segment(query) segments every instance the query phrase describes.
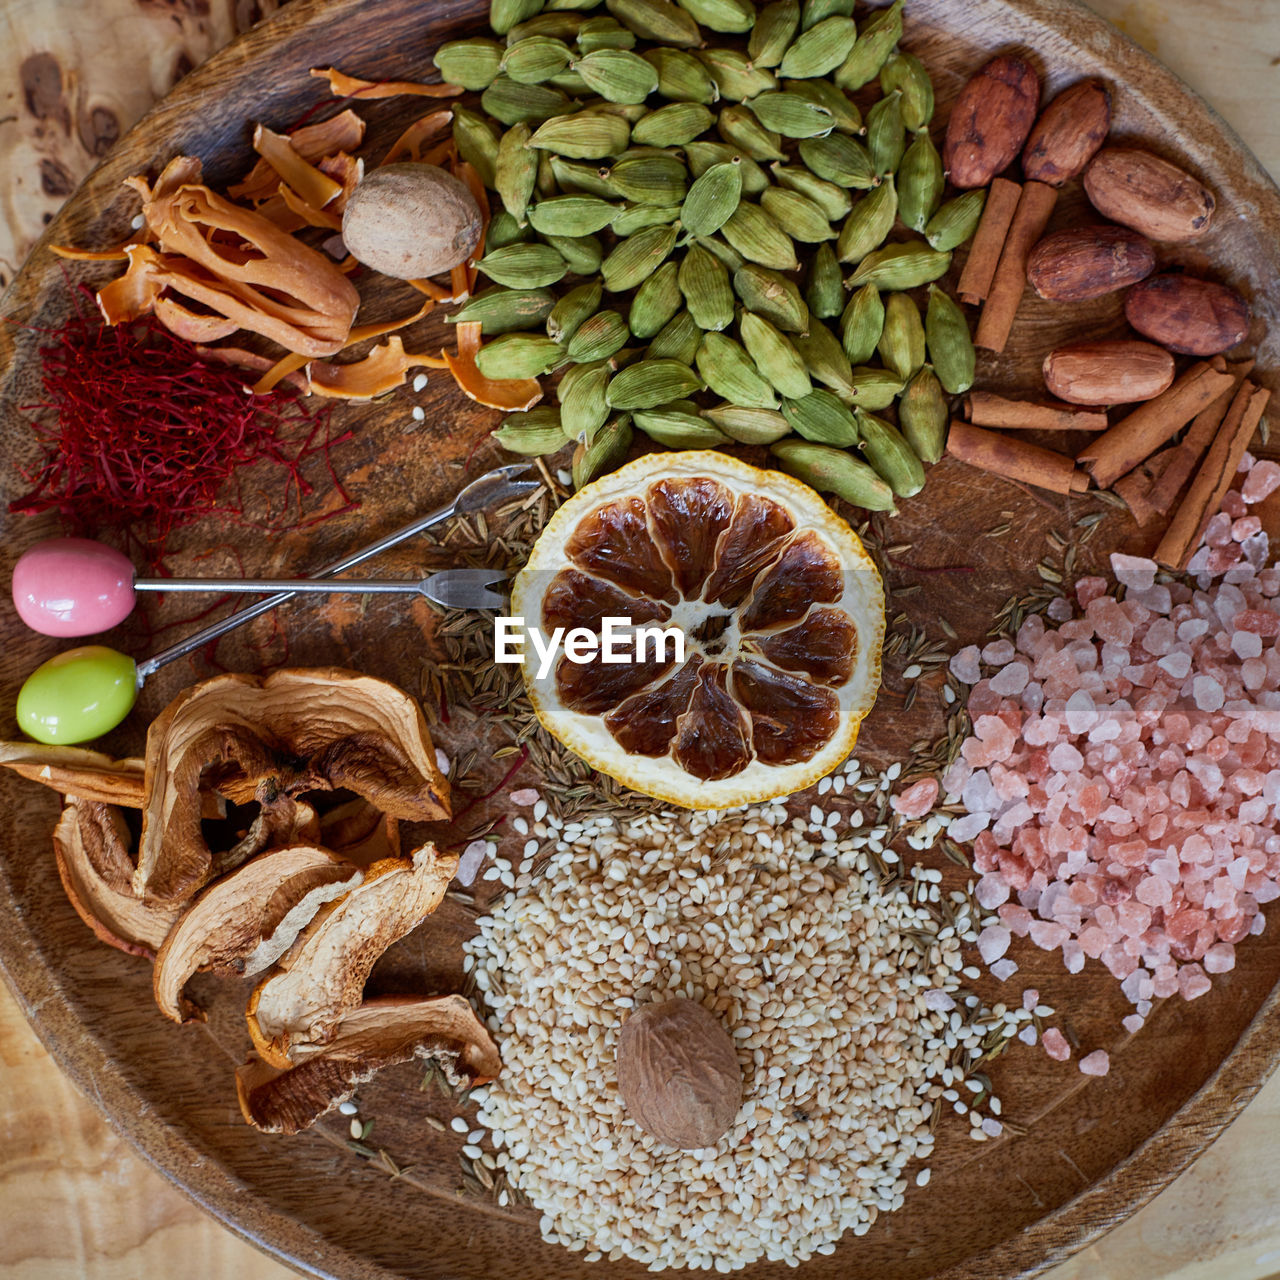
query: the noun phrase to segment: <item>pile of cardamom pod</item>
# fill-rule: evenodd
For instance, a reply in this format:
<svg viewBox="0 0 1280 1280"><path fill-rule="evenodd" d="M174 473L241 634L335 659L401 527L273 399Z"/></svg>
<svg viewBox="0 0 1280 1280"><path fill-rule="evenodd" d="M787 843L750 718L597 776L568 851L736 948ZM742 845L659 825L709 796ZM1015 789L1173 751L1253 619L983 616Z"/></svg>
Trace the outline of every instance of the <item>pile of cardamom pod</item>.
<svg viewBox="0 0 1280 1280"><path fill-rule="evenodd" d="M944 450L949 397L969 389L975 357L965 315L936 282L977 226L986 192L970 191L942 205L946 177L928 130L935 106L931 81L918 59L900 50L903 0L855 23L852 0L776 0L759 9L747 0L603 0L609 16L591 14L601 0L491 0L490 25L506 42L477 37L443 44L434 58L444 80L481 93L480 112L456 107L453 133L459 152L499 197L478 269L495 284L475 295L451 319L480 322L487 337L476 361L486 378L535 378L567 366L557 386L559 405L510 415L496 436L510 451L539 456L577 442L571 477L579 487L624 461L636 428L664 446L680 449L769 444L784 469L864 509L893 510L895 497L916 494ZM910 292L930 285L925 313ZM896 406L897 425L877 415Z"/></svg>

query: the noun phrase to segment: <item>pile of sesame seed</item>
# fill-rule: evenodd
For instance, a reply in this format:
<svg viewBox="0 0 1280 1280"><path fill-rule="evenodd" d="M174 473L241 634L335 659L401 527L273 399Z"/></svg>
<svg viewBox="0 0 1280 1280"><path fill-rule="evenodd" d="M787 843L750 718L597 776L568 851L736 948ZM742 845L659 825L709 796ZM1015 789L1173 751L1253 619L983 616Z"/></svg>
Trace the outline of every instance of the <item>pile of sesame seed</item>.
<svg viewBox="0 0 1280 1280"><path fill-rule="evenodd" d="M975 1059L982 1034L976 998L958 992L966 973L960 947L975 936L975 911L966 894L952 894L939 912L941 872L931 869L901 870L890 844L898 823L864 826L861 813L814 806L808 817L793 817L781 801L725 813L593 814L562 821L539 803L519 874L501 860L499 875L514 882L467 945L467 960L501 1046L505 1072L482 1093L479 1123L488 1128L507 1180L541 1211L542 1236L594 1259L629 1257L651 1266L732 1270L762 1258L793 1263L831 1252L846 1229L862 1236L881 1214L904 1204L910 1161L928 1162L939 1108L968 1112L956 1089L978 1092L955 1061ZM738 1045L745 1100L731 1130L713 1149L689 1152L666 1147L634 1125L617 1095L615 1057L619 1028L632 1008L679 996L698 1001L717 1015ZM865 778L854 760L822 792L848 793L854 803L885 794L899 774ZM925 849L943 832L946 818L932 813L911 828L904 843ZM1000 1124L973 1106L972 1133L979 1141L1000 1133ZM914 1181L925 1186L930 1170L922 1164Z"/></svg>

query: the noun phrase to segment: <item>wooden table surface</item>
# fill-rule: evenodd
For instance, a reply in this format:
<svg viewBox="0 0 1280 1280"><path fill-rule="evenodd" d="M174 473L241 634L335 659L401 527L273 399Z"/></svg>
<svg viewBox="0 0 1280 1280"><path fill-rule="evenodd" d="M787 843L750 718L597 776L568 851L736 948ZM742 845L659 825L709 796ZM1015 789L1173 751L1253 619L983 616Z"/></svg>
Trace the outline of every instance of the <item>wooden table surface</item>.
<svg viewBox="0 0 1280 1280"><path fill-rule="evenodd" d="M0 1280L146 1280L178 1274L204 1280L283 1280L293 1272L262 1255L199 1210L141 1160L61 1074L37 1041L12 996L0 989ZM0 288L8 282L41 225L105 147L181 74L237 31L276 7L274 0L193 0L182 5L141 0L95 0L91 10L77 0L0 0ZM1280 1274L1280 1075L1266 1086L1221 1139L1182 1177L1129 1221L1048 1275L1051 1280L1256 1280ZM1169 65L1220 111L1273 174L1280 175L1280 5L1271 0L1095 0L1092 6Z"/></svg>

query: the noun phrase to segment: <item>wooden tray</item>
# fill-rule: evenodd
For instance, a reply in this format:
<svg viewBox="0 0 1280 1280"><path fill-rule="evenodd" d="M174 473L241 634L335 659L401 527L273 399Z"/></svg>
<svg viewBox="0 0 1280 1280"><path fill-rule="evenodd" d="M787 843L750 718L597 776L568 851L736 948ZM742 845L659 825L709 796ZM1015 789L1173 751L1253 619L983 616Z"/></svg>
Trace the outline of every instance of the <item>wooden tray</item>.
<svg viewBox="0 0 1280 1280"><path fill-rule="evenodd" d="M458 1192L457 1135L430 1129L422 1115L452 1116L451 1104L417 1089L419 1073L406 1065L361 1090L362 1114L376 1118L377 1140L413 1177L394 1181L345 1149L345 1123L327 1122L298 1139L260 1136L240 1120L231 1075L246 1050L242 990L232 982L202 986L211 1014L205 1028L174 1029L153 1008L148 967L98 943L74 915L58 885L48 846L56 799L39 788L0 778L0 967L43 1041L89 1097L174 1182L233 1229L306 1273L357 1278L593 1276L601 1272L539 1239L535 1212L505 1210ZM1023 986L1037 986L1089 1045L1112 1050L1111 1076L1094 1081L1019 1045L992 1066L996 1089L1024 1136L976 1145L959 1122L943 1124L930 1187L909 1192L905 1209L803 1269L814 1278L862 1274L893 1280L1029 1275L1075 1251L1151 1197L1188 1164L1255 1094L1280 1054L1280 934L1269 932L1240 946L1239 965L1198 1002L1163 1002L1136 1038L1118 1032L1126 1001L1098 965L1068 979L1057 958L1018 946L1022 970L1010 984L982 988L988 1000L1019 998ZM375 77L422 76L436 44L482 25L482 0L299 0L192 73L132 131L70 201L0 305L15 325L0 325L0 501L22 492L21 469L36 456L20 405L38 397L38 331L68 307L63 267L44 247L49 241L101 247L123 239L138 205L119 183L184 151L201 157L215 186L240 174L250 161L247 121L287 126L322 95L307 68L332 64ZM1218 191L1222 211L1212 237L1169 259L1209 267L1245 291L1268 321L1280 295L1280 195L1224 123L1183 85L1102 20L1069 0L910 0L905 45L925 59L937 82L941 121L962 82L992 50L1019 48L1043 65L1050 93L1084 75L1103 75L1116 86L1117 130L1183 159ZM885 534L886 542L911 545L894 558L890 588L918 587L891 607L932 628L945 615L964 641L982 638L1005 598L1039 584L1035 563L1052 551L1044 536L1097 509L1109 515L1076 566L1084 573L1115 546L1141 547L1129 518L1083 496L1050 505L945 461ZM303 532L271 537L210 521L175 541L174 569L237 571L279 574L323 561L445 498L461 482L459 462L497 421L434 375L425 393L343 410L337 419L357 434L334 455L361 508ZM423 663L438 652L429 614L377 602L364 613L345 605L283 613L293 664L339 662L419 688ZM981 382L1033 390L1044 351L1081 331L1120 332L1123 323L1114 299L1069 309L1027 305L1007 355L980 366ZM458 982L458 944L471 919L452 903L389 955L372 980L380 989L447 990ZM864 730L863 755L886 761L941 723L931 696L905 716L900 669L889 664L879 706ZM16 733L9 709L21 678L61 645L26 632L7 609L1 622L4 736ZM108 751L137 751L147 718L208 666L192 661L150 682L136 715L104 744ZM245 671L282 656L267 622L220 648L221 661ZM52 521L3 518L5 575L24 547L56 531ZM424 104L403 100L361 107L378 139ZM361 318L400 313L411 297L388 284ZM412 335L416 346L438 345L448 332L437 314ZM394 575L423 562L406 548L379 567ZM1259 367L1277 368L1275 345L1259 325ZM148 642L136 625L113 640L142 654ZM1057 223L1066 224L1083 208L1077 191L1062 201ZM789 1277L791 1269L760 1263L750 1277ZM112 272L76 267L69 276L98 283ZM480 445L472 470L500 456L492 444ZM608 1269L625 1280L647 1274L625 1262ZM408 410L415 399L428 411L417 431ZM1000 521L1013 526L1003 539L981 536Z"/></svg>

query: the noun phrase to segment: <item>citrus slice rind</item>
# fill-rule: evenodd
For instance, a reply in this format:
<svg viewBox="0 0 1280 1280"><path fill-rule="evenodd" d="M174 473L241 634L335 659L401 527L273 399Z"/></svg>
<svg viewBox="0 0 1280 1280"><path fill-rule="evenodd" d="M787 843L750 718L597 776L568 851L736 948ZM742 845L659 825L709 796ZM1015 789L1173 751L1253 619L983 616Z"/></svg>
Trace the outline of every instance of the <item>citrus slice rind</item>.
<svg viewBox="0 0 1280 1280"><path fill-rule="evenodd" d="M584 628L599 636L606 617L629 617L637 627L678 629L684 637L684 662L655 655L651 640L643 662L573 661L561 652L539 673L538 645L525 643L524 680L537 715L549 732L599 771L636 790L684 807L718 809L754 803L804 789L839 765L848 755L879 688L885 598L879 574L856 535L813 489L779 472L763 471L719 452L690 451L647 455L577 492L549 520L512 588L512 612L547 650L555 628Z"/></svg>

